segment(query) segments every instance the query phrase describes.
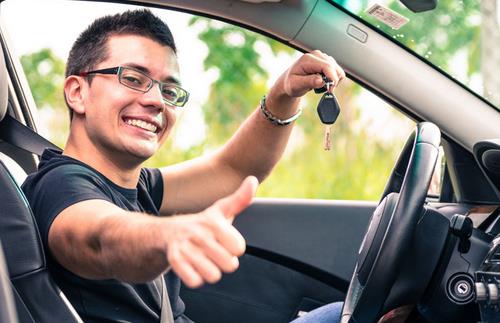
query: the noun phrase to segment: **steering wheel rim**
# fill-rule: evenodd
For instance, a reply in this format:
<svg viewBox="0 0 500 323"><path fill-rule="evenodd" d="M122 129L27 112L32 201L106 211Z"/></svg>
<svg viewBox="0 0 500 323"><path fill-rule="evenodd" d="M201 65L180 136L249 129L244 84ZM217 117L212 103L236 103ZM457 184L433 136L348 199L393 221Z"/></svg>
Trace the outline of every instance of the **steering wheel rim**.
<svg viewBox="0 0 500 323"><path fill-rule="evenodd" d="M438 156L441 134L437 126L428 122L422 122L417 125L414 131L407 141L390 176L380 202L373 214L368 228L359 251L358 258L342 311L341 322L376 322L380 316L386 300L399 272L403 256L408 250L411 243L412 236L422 212L426 196Z"/></svg>

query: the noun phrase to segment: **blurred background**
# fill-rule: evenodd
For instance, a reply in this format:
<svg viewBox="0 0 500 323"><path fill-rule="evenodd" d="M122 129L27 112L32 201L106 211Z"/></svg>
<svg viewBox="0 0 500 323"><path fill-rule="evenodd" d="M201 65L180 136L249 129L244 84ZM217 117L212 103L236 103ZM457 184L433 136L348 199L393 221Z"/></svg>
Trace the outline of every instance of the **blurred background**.
<svg viewBox="0 0 500 323"><path fill-rule="evenodd" d="M187 14L153 9L171 27L177 46L183 86L191 93L190 101L180 113L176 127L171 137L160 151L146 163L148 167L164 166L209 153L224 143L252 111L257 108L260 99L269 89L278 77L301 53L269 38L225 23ZM345 80L335 91L342 110L332 132L332 151L323 151L323 128L315 110L321 96L310 92L302 101L304 112L297 122L284 156L271 175L260 187L257 194L261 197L277 197L358 200L378 200L400 150L415 124L383 101L351 80ZM22 64L38 109L39 130L46 138L63 148L68 132L69 119L62 93L66 57L73 42L82 30L97 17L136 8L131 6L73 1L45 1L9 0L2 4L2 14L9 37Z"/></svg>

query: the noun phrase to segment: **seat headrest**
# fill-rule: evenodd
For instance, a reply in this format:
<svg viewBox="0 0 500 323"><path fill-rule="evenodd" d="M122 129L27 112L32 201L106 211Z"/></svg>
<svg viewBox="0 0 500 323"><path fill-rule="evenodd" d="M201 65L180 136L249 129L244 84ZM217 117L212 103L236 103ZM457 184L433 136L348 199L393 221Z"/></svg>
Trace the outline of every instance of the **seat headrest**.
<svg viewBox="0 0 500 323"><path fill-rule="evenodd" d="M8 103L8 93L7 70L4 57L3 50L4 49L0 48L0 122L4 117L7 111Z"/></svg>

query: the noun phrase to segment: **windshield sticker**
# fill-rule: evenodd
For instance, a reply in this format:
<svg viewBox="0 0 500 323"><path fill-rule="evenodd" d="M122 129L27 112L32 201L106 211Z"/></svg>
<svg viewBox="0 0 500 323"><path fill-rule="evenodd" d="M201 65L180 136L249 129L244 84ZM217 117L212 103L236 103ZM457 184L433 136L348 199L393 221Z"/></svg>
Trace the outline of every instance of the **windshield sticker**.
<svg viewBox="0 0 500 323"><path fill-rule="evenodd" d="M400 28L404 25L409 22L409 19L390 9L379 4L374 4L366 10L367 14L373 17L392 28L396 30Z"/></svg>

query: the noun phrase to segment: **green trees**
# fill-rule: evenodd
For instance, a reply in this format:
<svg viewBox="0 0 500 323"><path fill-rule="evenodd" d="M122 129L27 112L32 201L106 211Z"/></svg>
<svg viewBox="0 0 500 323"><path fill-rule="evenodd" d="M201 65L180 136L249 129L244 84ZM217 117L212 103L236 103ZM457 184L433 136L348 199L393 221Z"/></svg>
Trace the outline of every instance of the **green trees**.
<svg viewBox="0 0 500 323"><path fill-rule="evenodd" d="M69 128L69 114L66 107L63 94L63 88L65 64L61 59L54 54L52 50L47 47L36 52L21 57L21 62L33 95L36 104L40 111L39 115L43 118L44 122L41 131L47 136L49 140L62 148L66 140Z"/></svg>

